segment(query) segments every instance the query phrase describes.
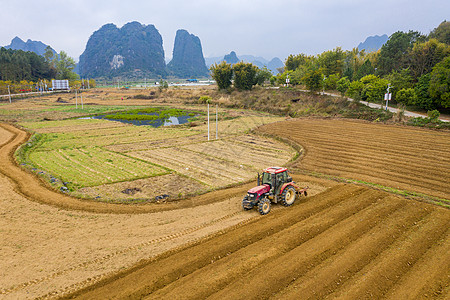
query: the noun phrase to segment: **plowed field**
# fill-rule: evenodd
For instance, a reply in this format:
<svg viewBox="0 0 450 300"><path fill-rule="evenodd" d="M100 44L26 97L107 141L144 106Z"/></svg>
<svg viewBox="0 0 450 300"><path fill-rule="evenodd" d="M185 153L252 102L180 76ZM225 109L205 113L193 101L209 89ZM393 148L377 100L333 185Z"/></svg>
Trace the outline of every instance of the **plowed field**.
<svg viewBox="0 0 450 300"><path fill-rule="evenodd" d="M447 209L410 201L383 192L352 185L339 185L290 208L276 211L267 216L259 218L243 226L238 226L210 239L160 257L156 260L144 262L129 270L73 294L68 298L87 299L113 298L144 299L312 299L330 297L341 297L353 299L371 298L410 299L429 296L445 298L449 296L450 256L450 217Z"/></svg>
<svg viewBox="0 0 450 300"><path fill-rule="evenodd" d="M261 216L255 211L243 211L240 205L241 197L253 183L234 188L220 190L187 200L159 204L117 205L73 198L54 191L15 164L13 158L14 150L29 138L26 133L10 125L0 124L0 298L11 299L48 298L111 299L308 299L334 298L365 299L450 299L450 212L446 208L405 198L366 186L341 183L294 173L294 179L302 186L310 185L311 196L301 198L290 208L274 205L270 215ZM260 128L261 132L291 140L305 148L304 154L294 164L294 170L321 176L334 176L411 192L421 193L445 206L450 198L450 134L445 132L343 120L309 120L305 119L270 124ZM214 149L219 149L224 161L233 161L233 151L216 141L216 148L204 148L205 156L215 158ZM264 163L258 149L271 146L252 141L253 146L247 159L254 164ZM182 145L175 143L180 152L198 152L198 145L184 143L188 137L184 136ZM153 145L149 142L142 148L134 147L130 152L153 153ZM244 140L234 139L232 144L239 150Z"/></svg>
<svg viewBox="0 0 450 300"><path fill-rule="evenodd" d="M306 155L293 166L303 170L363 181L397 189L421 193L450 200L450 133L406 127L382 125L346 120L301 119L281 124L277 123L266 125L260 131L288 139L302 145L305 149ZM444 201L448 206L450 201Z"/></svg>

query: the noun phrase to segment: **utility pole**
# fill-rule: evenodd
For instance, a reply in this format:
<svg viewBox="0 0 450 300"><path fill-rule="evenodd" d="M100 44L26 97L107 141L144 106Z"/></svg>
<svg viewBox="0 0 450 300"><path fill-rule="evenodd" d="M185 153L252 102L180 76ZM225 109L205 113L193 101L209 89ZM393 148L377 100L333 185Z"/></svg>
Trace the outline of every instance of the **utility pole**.
<svg viewBox="0 0 450 300"><path fill-rule="evenodd" d="M81 93L81 101L82 109L84 109L83 104L83 97Z"/></svg>
<svg viewBox="0 0 450 300"><path fill-rule="evenodd" d="M11 102L11 96L10 87L8 84L8 89L9 99L10 104Z"/></svg>
<svg viewBox="0 0 450 300"><path fill-rule="evenodd" d="M210 117L209 102L207 105L208 114L207 112L207 119L208 119L207 121L208 125L207 123L208 129L208 142L210 139Z"/></svg>
<svg viewBox="0 0 450 300"><path fill-rule="evenodd" d="M387 89L387 93L385 94L386 106L386 112L388 109L388 101L391 100L391 93L389 91L391 87L391 85L389 82Z"/></svg>
<svg viewBox="0 0 450 300"><path fill-rule="evenodd" d="M218 138L218 106L216 103L216 141Z"/></svg>
<svg viewBox="0 0 450 300"><path fill-rule="evenodd" d="M76 110L77 108L77 90L75 90L76 96Z"/></svg>
<svg viewBox="0 0 450 300"><path fill-rule="evenodd" d="M90 88L90 84L89 79L87 79L88 87L89 90Z"/></svg>
<svg viewBox="0 0 450 300"><path fill-rule="evenodd" d="M326 77L324 74L323 83L323 95L325 95L324 90L324 88Z"/></svg>

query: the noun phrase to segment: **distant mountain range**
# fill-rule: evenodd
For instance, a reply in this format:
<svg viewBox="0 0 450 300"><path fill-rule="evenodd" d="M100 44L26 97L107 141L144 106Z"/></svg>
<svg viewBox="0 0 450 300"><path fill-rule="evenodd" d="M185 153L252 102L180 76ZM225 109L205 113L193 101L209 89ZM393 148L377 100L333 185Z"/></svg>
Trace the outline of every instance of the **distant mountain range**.
<svg viewBox="0 0 450 300"><path fill-rule="evenodd" d="M358 47L359 50L363 50L363 49L367 52L372 52L377 51L388 41L389 37L385 34L381 36L376 35L367 37L365 41L359 44Z"/></svg>
<svg viewBox="0 0 450 300"><path fill-rule="evenodd" d="M110 78L119 76L124 77L141 77L145 76L154 77L163 76L161 77L172 76L182 78L209 76L209 67L214 64L226 61L233 64L242 61L253 64L260 68L267 67L274 74L278 74L278 69L283 67L284 63L277 57L267 61L264 57L249 55L238 55L233 51L223 56L204 58L200 39L186 30L179 29L176 35L172 59L166 64L161 36L154 25L143 25L138 22L132 22L125 24L122 28L118 28L113 24L106 24L92 34L75 70L83 77L103 77ZM33 41L29 39L25 42L16 36L6 48L16 50L31 51L43 56L47 45L40 41ZM379 50L389 37L385 34L380 36L376 35L367 37L365 41L358 45L358 49L370 52ZM56 50L52 50L56 55Z"/></svg>
<svg viewBox="0 0 450 300"><path fill-rule="evenodd" d="M250 55L241 55L237 56L235 52L233 51L228 54L221 57L213 57L205 58L205 61L208 68L212 65L216 63L220 63L222 61L226 61L230 64L232 60L234 64L236 59L238 60L235 62L243 61L248 63L252 63L259 68L267 67L274 74L278 74L278 68L283 68L284 64L277 56L269 61L263 57Z"/></svg>
<svg viewBox="0 0 450 300"><path fill-rule="evenodd" d="M34 52L39 55L44 55L46 49L48 45L47 45L40 41L33 41L29 39L25 43L23 40L16 36L16 37L12 39L11 44L4 47L7 49L29 51ZM56 55L56 52L53 48L52 50Z"/></svg>

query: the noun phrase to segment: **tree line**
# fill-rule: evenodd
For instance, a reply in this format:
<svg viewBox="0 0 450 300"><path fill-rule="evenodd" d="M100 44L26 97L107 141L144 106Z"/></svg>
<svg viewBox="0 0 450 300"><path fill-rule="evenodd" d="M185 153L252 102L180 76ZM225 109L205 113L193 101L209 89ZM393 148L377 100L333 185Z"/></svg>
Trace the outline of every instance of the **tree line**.
<svg viewBox="0 0 450 300"><path fill-rule="evenodd" d="M301 85L312 91L327 90L336 90L354 99L375 102L383 101L388 85L391 85L392 100L403 105L412 105L427 110L450 108L450 22L444 21L428 35L424 35L416 31L403 32L399 31L391 35L388 40L379 51L368 53L357 48L345 52L340 47L315 55L307 55L302 53L295 55L289 55L285 62L284 70L275 77L266 69L258 69L254 64L241 62L233 65L224 62L211 66L211 75L218 85L219 89L229 89L232 85L239 90L250 90L254 85L264 83L267 79L272 83L284 84L288 81L290 85Z"/></svg>
<svg viewBox="0 0 450 300"><path fill-rule="evenodd" d="M28 81L36 82L40 80L63 79L75 80L79 76L73 72L75 65L73 58L69 57L66 52L62 51L58 54L54 54L50 47L47 47L45 54L41 56L33 52L27 51L8 49L2 47L0 50L0 80L13 82Z"/></svg>
<svg viewBox="0 0 450 300"><path fill-rule="evenodd" d="M389 83L392 87L391 92L394 101L404 105L412 105L428 110L450 107L450 22L444 21L427 36L415 31L404 32L400 31L393 33L379 51L367 53L363 50L353 49L349 51L344 51L339 47L315 56L303 54L291 55L286 59L284 72L277 75L277 83L285 83L288 76L291 85L303 85L314 92L322 89L339 91L343 94L358 100L365 100L371 102L382 101Z"/></svg>
<svg viewBox="0 0 450 300"><path fill-rule="evenodd" d="M251 90L253 86L258 84L263 85L265 81L270 79L272 76L272 72L265 67L261 69L251 63L240 62L233 65L223 61L219 64L215 64L210 67L212 77L216 82L219 88L219 89L228 90L234 83L234 87L239 90Z"/></svg>

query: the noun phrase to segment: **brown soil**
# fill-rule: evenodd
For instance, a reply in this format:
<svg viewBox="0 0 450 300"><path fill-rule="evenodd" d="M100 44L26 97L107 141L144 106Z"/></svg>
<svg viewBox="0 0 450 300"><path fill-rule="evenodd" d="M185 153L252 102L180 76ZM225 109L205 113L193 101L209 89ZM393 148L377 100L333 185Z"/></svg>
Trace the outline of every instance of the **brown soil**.
<svg viewBox="0 0 450 300"><path fill-rule="evenodd" d="M165 202L198 192L206 192L208 187L188 178L175 174L169 174L165 175L131 181L108 184L92 187L83 188L77 191L82 195L86 195L92 198L103 199L126 202L130 200L143 199L143 201L156 202L155 197L163 195L169 195L169 197L163 201Z"/></svg>
<svg viewBox="0 0 450 300"><path fill-rule="evenodd" d="M255 210L244 212L240 206L241 197L253 183L207 194L187 200L160 204L116 205L76 199L51 190L33 175L15 165L13 151L29 137L27 133L7 124L0 124L0 266L0 298L12 299L64 297L84 299L117 298L199 299L204 298L251 299L268 298L369 298L410 299L429 298L448 299L450 295L450 215L447 209L398 197L384 192L350 184L338 184L304 175L294 175L294 179L302 185L310 185L312 197L302 198L289 208L276 205L269 215L260 217ZM448 133L339 120L297 120L264 126L261 131L291 139L305 147L306 153L294 166L299 169L372 182L449 199L450 144Z"/></svg>
<svg viewBox="0 0 450 300"><path fill-rule="evenodd" d="M446 132L399 126L385 125L347 120L319 119L299 119L288 122L270 124L259 128L260 132L277 135L302 145L306 151L303 158L292 166L303 171L315 172L373 183L402 190L417 192L450 200L450 133Z"/></svg>
<svg viewBox="0 0 450 300"><path fill-rule="evenodd" d="M305 200L286 210L278 210L265 217L255 219L244 225L239 225L212 238L161 256L156 259L142 262L131 269L117 274L67 296L67 298L88 299L108 298L127 299L268 299L315 299L329 297L341 297L354 299L387 297L393 299L398 295L408 295L409 300L428 296L445 298L449 296L447 287L450 283L450 254L449 250L450 218L448 210L427 204L407 200L378 191L352 185L339 185L325 192ZM427 280L423 280L418 272L427 269ZM433 258L439 252L440 259Z"/></svg>

